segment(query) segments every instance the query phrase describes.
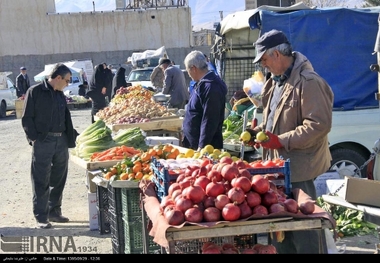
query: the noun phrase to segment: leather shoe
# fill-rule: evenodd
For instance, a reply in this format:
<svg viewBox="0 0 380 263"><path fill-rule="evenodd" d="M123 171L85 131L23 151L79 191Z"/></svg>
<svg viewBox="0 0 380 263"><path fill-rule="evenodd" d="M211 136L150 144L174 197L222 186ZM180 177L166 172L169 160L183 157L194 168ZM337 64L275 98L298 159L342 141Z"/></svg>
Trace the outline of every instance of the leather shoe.
<svg viewBox="0 0 380 263"><path fill-rule="evenodd" d="M44 221L46 222L37 222L38 229L39 228L44 229L48 229L52 227L51 223L48 221Z"/></svg>
<svg viewBox="0 0 380 263"><path fill-rule="evenodd" d="M69 218L66 217L61 215L49 215L49 220L53 222L57 222L62 223L69 222Z"/></svg>

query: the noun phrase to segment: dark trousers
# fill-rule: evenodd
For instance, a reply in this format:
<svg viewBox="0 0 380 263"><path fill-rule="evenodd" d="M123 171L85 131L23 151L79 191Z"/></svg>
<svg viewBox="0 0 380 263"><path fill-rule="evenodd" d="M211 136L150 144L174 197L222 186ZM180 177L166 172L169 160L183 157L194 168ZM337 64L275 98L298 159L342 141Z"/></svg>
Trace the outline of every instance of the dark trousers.
<svg viewBox="0 0 380 263"><path fill-rule="evenodd" d="M320 254L319 246L320 248L321 235L320 230L304 230L300 231L285 231L285 239L280 243L273 239L273 244L276 248L279 254ZM292 189L300 188L314 200L316 200L316 192L313 179L308 181L292 183Z"/></svg>
<svg viewBox="0 0 380 263"><path fill-rule="evenodd" d="M59 137L47 136L44 141L35 141L33 145L31 169L31 176L33 195L33 212L37 221L42 222L48 220L49 212L54 210L54 212L60 214L61 212L62 196L68 173L68 165L69 155L66 135L64 133Z"/></svg>

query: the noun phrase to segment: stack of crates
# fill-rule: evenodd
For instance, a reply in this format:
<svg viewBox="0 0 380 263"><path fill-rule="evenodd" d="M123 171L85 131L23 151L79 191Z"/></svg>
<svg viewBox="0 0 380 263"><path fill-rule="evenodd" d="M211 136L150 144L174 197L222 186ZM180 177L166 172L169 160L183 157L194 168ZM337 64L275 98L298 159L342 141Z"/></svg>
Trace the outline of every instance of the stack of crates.
<svg viewBox="0 0 380 263"><path fill-rule="evenodd" d="M144 246L145 238L147 238L146 244L147 248L147 252L151 254L158 253L161 249L161 247L153 241L153 237L149 236L147 233L148 230L143 227L149 224L143 224L143 212L142 205L140 202L140 188L121 188L122 211L122 215L124 238L125 247L124 254L140 254L144 253Z"/></svg>
<svg viewBox="0 0 380 263"><path fill-rule="evenodd" d="M144 254L144 243L146 243L148 253L159 253L161 247L153 241L153 237L147 235L148 230L143 228L149 224L143 224L143 211L140 202L140 188L121 188L113 187L110 183L108 186L108 213L110 225L112 248L114 254ZM145 242L146 238L148 238L147 242Z"/></svg>
<svg viewBox="0 0 380 263"><path fill-rule="evenodd" d="M96 191L97 199L98 220L99 231L101 235L104 234L109 234L110 232L110 217L109 210L108 193L108 189L102 186L98 185L97 186L97 193Z"/></svg>
<svg viewBox="0 0 380 263"><path fill-rule="evenodd" d="M108 199L109 209L110 227L112 246L113 254L124 254L124 245L125 247L124 238L124 230L123 226L122 213L121 188L116 188L111 186L111 184L108 184Z"/></svg>
<svg viewBox="0 0 380 263"><path fill-rule="evenodd" d="M178 176L178 174L170 174L167 168L166 168L161 164L159 160L153 158L152 157L151 168L154 174L152 180L155 184L158 199L160 202L163 197L168 195L168 190L171 183L175 182Z"/></svg>

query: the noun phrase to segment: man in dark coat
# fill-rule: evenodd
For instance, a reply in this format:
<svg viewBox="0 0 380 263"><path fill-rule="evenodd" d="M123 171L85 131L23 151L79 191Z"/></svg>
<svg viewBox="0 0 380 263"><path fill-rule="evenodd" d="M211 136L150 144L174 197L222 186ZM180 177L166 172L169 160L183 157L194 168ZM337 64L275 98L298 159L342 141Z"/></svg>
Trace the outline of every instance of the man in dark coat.
<svg viewBox="0 0 380 263"><path fill-rule="evenodd" d="M16 81L17 95L19 97L26 94L26 92L30 86L30 83L29 78L26 72L26 67L21 67L20 70L20 74L16 77Z"/></svg>
<svg viewBox="0 0 380 263"><path fill-rule="evenodd" d="M188 102L183 122L183 138L182 145L187 148L198 150L202 149L207 145L211 145L216 149L223 149L223 144L222 127L224 119L227 87L223 80L211 71L209 71L207 61L202 52L198 51L191 51L186 57L184 63L187 71L192 79L197 82Z"/></svg>
<svg viewBox="0 0 380 263"><path fill-rule="evenodd" d="M61 209L63 193L68 173L69 148L74 148L76 139L78 134L73 125L70 113L67 107L66 99L62 91L69 84L72 73L69 68L63 64L57 64L53 69L49 78L33 86L27 91L25 99L25 108L22 117L22 125L29 143L32 147L31 175L33 196L33 213L39 228L51 228L51 224L49 221L62 223L69 222L68 218L62 215Z"/></svg>

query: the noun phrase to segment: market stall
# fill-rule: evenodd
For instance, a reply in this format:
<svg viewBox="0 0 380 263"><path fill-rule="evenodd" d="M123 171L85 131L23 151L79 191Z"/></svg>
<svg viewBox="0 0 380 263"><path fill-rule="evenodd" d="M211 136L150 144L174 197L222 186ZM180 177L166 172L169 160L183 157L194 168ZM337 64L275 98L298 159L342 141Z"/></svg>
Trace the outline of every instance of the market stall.
<svg viewBox="0 0 380 263"><path fill-rule="evenodd" d="M199 253L202 246L201 240L222 240L230 242L234 242L234 238L241 236L252 235L262 233L274 233L284 231L311 230L321 230L320 253L327 253L326 241L325 236L324 229L334 229L335 222L330 215L320 208L316 207L314 213L310 215L294 214L283 212L267 216L251 216L245 219L232 222L220 221L216 222L186 223L177 226L169 225L160 211L160 205L154 187L151 183L145 184L141 181L140 188L144 189L144 208L149 218L152 220L153 226L149 233L154 238L153 240L165 249L167 253ZM309 197L299 189L295 189L293 192L298 202L302 202ZM186 245L182 244L186 241Z"/></svg>

